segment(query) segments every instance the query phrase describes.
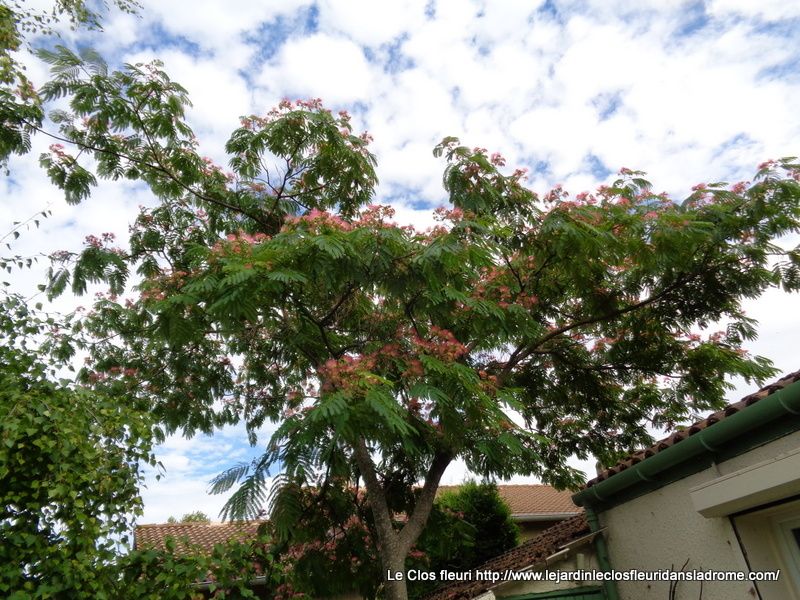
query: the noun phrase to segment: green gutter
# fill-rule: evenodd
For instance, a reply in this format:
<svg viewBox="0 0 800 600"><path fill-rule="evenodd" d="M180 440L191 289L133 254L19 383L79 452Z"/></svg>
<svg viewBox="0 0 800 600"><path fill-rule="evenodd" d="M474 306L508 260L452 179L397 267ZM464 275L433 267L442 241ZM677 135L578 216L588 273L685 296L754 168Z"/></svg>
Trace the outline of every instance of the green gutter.
<svg viewBox="0 0 800 600"><path fill-rule="evenodd" d="M800 380L773 393L754 404L698 432L638 463L604 480L573 495L572 499L577 505L586 507L605 503L612 497L638 484L656 481L659 474L671 468L704 454L714 454L724 445L748 432L783 418L800 415Z"/></svg>
<svg viewBox="0 0 800 600"><path fill-rule="evenodd" d="M585 512L588 523L592 532L598 532L594 539L596 557L600 571L605 572L611 572L611 568L607 546L603 533L599 532L600 528L599 521L596 512L590 507L586 507ZM619 597L616 586L616 582L612 580L607 580L603 582L604 595L606 600L619 600Z"/></svg>

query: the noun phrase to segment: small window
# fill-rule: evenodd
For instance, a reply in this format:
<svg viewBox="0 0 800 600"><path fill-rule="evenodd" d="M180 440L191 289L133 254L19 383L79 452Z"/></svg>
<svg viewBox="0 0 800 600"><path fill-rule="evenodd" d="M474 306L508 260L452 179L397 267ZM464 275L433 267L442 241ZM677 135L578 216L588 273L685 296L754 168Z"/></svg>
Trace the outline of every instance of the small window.
<svg viewBox="0 0 800 600"><path fill-rule="evenodd" d="M782 504L747 513L733 518L749 568L754 571L768 571L781 570L778 581L761 581L755 584L763 600L800 600L800 500L793 500Z"/></svg>
<svg viewBox="0 0 800 600"><path fill-rule="evenodd" d="M776 516L772 518L773 525L777 534L779 550L785 563L793 578L798 589L800 589L800 518L796 514L790 517L784 516Z"/></svg>

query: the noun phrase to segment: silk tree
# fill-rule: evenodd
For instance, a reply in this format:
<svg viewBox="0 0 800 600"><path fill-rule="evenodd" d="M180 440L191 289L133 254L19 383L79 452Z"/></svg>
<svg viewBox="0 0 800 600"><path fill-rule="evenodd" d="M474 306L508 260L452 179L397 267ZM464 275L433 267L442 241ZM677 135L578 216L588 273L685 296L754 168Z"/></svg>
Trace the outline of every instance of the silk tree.
<svg viewBox="0 0 800 600"><path fill-rule="evenodd" d="M58 253L51 274L49 293L85 292L90 282L105 282L109 289L82 323L90 359L82 379L125 402L149 408L168 431L209 432L220 424L245 422L251 435L268 421L278 426L259 459L221 473L212 486L215 492L237 487L223 514L231 518L253 517L267 502L278 531L287 535L299 516L301 491L312 485L322 496L332 482L365 487L376 530L384 575L404 572L406 558L425 525L443 472L457 458L482 477L533 475L560 487L577 486L582 476L566 463L570 456L608 461L649 440L648 426L670 426L722 403L728 375L758 380L775 373L768 360L748 355L741 346L756 336L755 323L744 313L741 302L777 285L791 292L800 287L798 249L784 250L775 240L798 229L800 194L797 164L790 159L764 163L751 183L699 185L682 201L655 192L640 172L623 169L615 184L573 197L559 187L540 197L524 186L524 172L506 170L503 157L447 138L433 151L445 162L443 183L450 203L437 211L438 225L424 230L394 221L392 207L375 205L376 174L369 134L354 135L347 113L332 114L318 101L286 102L264 115L245 116L224 147L230 162L224 167L202 157L185 117L188 95L154 63L110 73L98 57L61 50L42 54L53 66L53 79L41 91L45 100L67 97L70 109L53 112L58 140L41 162L72 203L87 197L97 177L142 181L153 192L154 205L138 214L127 247L116 247L111 234L89 237L81 253ZM407 598L405 580L386 577L384 596ZM132 297L129 278L138 275ZM270 468L276 485L269 495Z"/></svg>

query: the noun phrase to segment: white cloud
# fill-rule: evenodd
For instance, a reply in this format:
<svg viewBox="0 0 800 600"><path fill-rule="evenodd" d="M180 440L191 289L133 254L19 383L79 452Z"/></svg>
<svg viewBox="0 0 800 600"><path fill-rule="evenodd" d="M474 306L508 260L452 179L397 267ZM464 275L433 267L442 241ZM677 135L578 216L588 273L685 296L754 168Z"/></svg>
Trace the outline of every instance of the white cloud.
<svg viewBox="0 0 800 600"><path fill-rule="evenodd" d="M778 0L761 0L754 2L747 0L712 0L707 9L709 13L723 16L732 15L739 15L751 18L757 17L769 21L776 21L794 18L800 16L800 7L797 3Z"/></svg>
<svg viewBox="0 0 800 600"><path fill-rule="evenodd" d="M351 102L367 102L374 88L375 78L361 47L350 40L320 33L303 38L290 40L282 47L275 60L264 66L257 78L258 82L270 91L281 90L287 95L302 97L321 97L327 103L334 106Z"/></svg>
<svg viewBox="0 0 800 600"><path fill-rule="evenodd" d="M392 42L395 38L419 27L425 19L425 10L426 0L406 0L380 3L369 0L350 0L346 2L338 2L330 0L324 0L319 3L320 27L323 31L330 31L343 34L357 43L371 47Z"/></svg>

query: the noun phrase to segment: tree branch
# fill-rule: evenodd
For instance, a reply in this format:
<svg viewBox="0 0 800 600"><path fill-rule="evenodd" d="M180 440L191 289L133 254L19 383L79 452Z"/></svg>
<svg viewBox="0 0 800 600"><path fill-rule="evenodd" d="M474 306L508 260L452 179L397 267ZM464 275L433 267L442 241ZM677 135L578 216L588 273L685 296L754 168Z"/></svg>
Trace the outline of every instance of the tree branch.
<svg viewBox="0 0 800 600"><path fill-rule="evenodd" d="M355 282L348 282L347 288L340 299L320 321L320 326L328 325L330 321L335 315L338 310L350 296L356 287Z"/></svg>
<svg viewBox="0 0 800 600"><path fill-rule="evenodd" d="M424 485L418 497L413 511L399 535L399 541L401 552L405 556L420 536L432 509L436 493L443 473L454 457L448 452L439 451L435 456L426 476Z"/></svg>
<svg viewBox="0 0 800 600"><path fill-rule="evenodd" d="M397 551L398 537L392 525L392 521L384 489L378 480L374 465L363 437L359 437L354 446L354 456L360 472L365 482L368 502L372 510L376 528L381 546L386 544L387 548L381 548L382 552L393 553Z"/></svg>
<svg viewBox="0 0 800 600"><path fill-rule="evenodd" d="M675 281L660 292L641 301L599 316L591 317L567 324L552 330L534 342L517 347L503 367L502 372L504 377L523 360L535 352L541 345L558 336L573 329L587 325L607 321L655 303L685 282L685 276L680 276Z"/></svg>

